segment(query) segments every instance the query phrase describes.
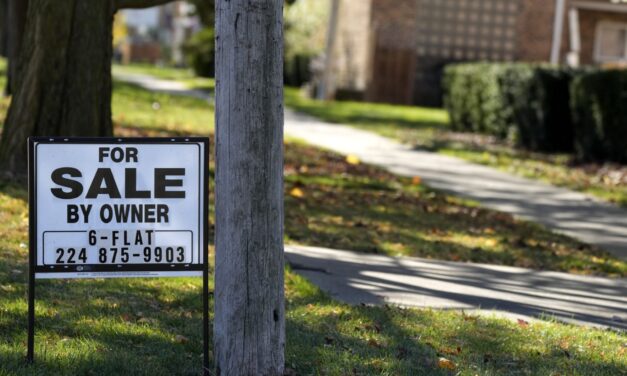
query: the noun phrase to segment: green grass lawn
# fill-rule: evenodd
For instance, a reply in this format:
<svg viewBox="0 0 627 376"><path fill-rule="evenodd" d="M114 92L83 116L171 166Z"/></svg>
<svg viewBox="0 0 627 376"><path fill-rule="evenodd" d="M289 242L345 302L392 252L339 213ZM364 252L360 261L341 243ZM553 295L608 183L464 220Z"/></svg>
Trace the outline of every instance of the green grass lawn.
<svg viewBox="0 0 627 376"><path fill-rule="evenodd" d="M584 328L551 322L518 322L492 317L481 317L448 311L405 309L390 307L349 306L332 300L304 279L286 270L287 335L286 364L293 374L304 375L457 375L554 375L561 374L584 375L621 375L627 370L627 336L623 333ZM24 189L3 182L0 186L0 375L198 375L201 365L201 278L185 278L39 281L37 289L36 364L29 366L25 365L27 269L27 196ZM441 368L448 365L455 369Z"/></svg>
<svg viewBox="0 0 627 376"><path fill-rule="evenodd" d="M571 155L534 153L514 148L507 144L486 136L455 133L448 128L448 117L444 110L407 106L337 101L322 102L305 98L297 88L286 88L285 95L287 106L331 122L348 124L408 143L418 148L430 150L456 156L474 162L490 166L519 175L548 182L552 184L588 193L608 201L627 207L627 166L619 166L610 164L600 165L591 164L583 165L574 163Z"/></svg>
<svg viewBox="0 0 627 376"><path fill-rule="evenodd" d="M294 375L361 375L490 375L513 374L542 375L570 374L589 375L619 375L627 371L627 338L626 334L547 322L524 323L491 317L476 317L450 311L406 309L387 307L348 306L334 301L288 269L286 273L287 334L286 365ZM399 178L383 170L296 142L286 143L286 240L291 242L397 255L416 255L441 259L517 265L587 274L626 275L626 264L596 250L542 228L426 188L416 180ZM23 363L26 344L27 238L27 193L22 186L0 182L0 375L87 375L91 374L180 375L198 374L201 364L201 282L199 278L42 281L38 285L36 364L28 367ZM213 109L203 101L149 93L134 86L115 83L113 110L119 136L146 136L184 134L207 135L212 131Z"/></svg>

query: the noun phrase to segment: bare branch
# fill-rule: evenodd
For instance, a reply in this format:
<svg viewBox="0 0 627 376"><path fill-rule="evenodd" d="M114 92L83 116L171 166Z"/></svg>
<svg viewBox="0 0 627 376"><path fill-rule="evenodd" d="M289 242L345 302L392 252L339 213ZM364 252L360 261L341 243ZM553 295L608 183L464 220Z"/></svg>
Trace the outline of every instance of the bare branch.
<svg viewBox="0 0 627 376"><path fill-rule="evenodd" d="M123 9L139 9L152 7L162 5L170 2L174 0L114 0L115 8L116 10Z"/></svg>

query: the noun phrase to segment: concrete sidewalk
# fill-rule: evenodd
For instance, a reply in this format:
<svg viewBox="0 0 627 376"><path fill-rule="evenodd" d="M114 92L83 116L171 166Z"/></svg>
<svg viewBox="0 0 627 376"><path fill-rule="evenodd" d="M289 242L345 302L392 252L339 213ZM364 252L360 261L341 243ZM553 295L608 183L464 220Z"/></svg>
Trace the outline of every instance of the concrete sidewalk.
<svg viewBox="0 0 627 376"><path fill-rule="evenodd" d="M350 304L380 304L391 303L406 306L462 310L469 312L495 314L516 319L532 320L544 315L566 322L627 330L627 280L580 276L564 273L537 271L513 267L439 261L408 257L399 258L320 248L290 245L285 247L286 257L293 270L307 278L334 298Z"/></svg>
<svg viewBox="0 0 627 376"><path fill-rule="evenodd" d="M594 199L586 195L540 182L511 175L488 167L470 163L460 159L426 151L416 150L384 137L348 126L328 123L286 109L285 134L302 139L308 143L346 155L354 155L364 162L380 166L396 174L407 176L420 176L425 183L431 187L475 200L487 207L543 224L557 231L604 249L623 259L627 259L627 210Z"/></svg>

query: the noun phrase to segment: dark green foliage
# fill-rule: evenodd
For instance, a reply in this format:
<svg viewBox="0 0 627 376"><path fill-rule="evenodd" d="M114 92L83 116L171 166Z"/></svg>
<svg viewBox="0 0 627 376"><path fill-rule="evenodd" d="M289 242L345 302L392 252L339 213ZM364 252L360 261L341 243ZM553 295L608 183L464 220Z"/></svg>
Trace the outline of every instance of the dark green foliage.
<svg viewBox="0 0 627 376"><path fill-rule="evenodd" d="M501 78L501 89L507 111L510 115L511 122L515 126L518 145L530 150L551 152L564 151L573 151L573 126L570 111L569 85L576 72L572 70L548 66L524 64L514 64L507 68Z"/></svg>
<svg viewBox="0 0 627 376"><path fill-rule="evenodd" d="M284 84L291 86L300 86L309 81L311 77L311 73L309 68L312 56L304 54L295 54L292 56L286 56L284 60Z"/></svg>
<svg viewBox="0 0 627 376"><path fill-rule="evenodd" d="M215 33L213 28L204 28L189 39L184 46L184 52L189 64L197 75L203 77L214 77L215 71L215 41L214 37Z"/></svg>
<svg viewBox="0 0 627 376"><path fill-rule="evenodd" d="M575 150L578 158L582 160L610 160L623 163L627 163L627 72L615 70L592 72L578 77L574 80L571 88L573 117L575 126Z"/></svg>
<svg viewBox="0 0 627 376"><path fill-rule="evenodd" d="M455 64L445 68L443 82L445 95L444 103L450 115L452 128L459 131L470 131L491 134L503 138L507 135L510 126L509 115L505 108L500 88L500 79L507 66L503 64L475 63L477 64Z"/></svg>
<svg viewBox="0 0 627 376"><path fill-rule="evenodd" d="M518 145L531 150L554 152L559 151L570 151L573 147L573 128L570 111L569 85L576 71L569 69L537 64L505 64L472 63L452 65L446 68L444 77L445 105L449 113L453 129L460 131L468 131L491 134L501 138L514 134Z"/></svg>

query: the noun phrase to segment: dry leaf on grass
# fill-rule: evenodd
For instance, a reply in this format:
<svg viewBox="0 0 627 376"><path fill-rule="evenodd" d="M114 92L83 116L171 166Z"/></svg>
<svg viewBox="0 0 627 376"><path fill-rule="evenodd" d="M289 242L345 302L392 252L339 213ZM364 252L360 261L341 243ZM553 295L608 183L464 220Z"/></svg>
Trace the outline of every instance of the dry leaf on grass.
<svg viewBox="0 0 627 376"><path fill-rule="evenodd" d="M438 359L438 367L444 369L454 370L456 367L455 363L450 360L442 357Z"/></svg>
<svg viewBox="0 0 627 376"><path fill-rule="evenodd" d="M293 188L290 192L290 196L298 198L300 198L304 197L304 193L300 188L296 187L297 188Z"/></svg>
<svg viewBox="0 0 627 376"><path fill-rule="evenodd" d="M346 158L346 162L352 165L358 165L360 164L360 160L357 156L353 155L348 155Z"/></svg>

